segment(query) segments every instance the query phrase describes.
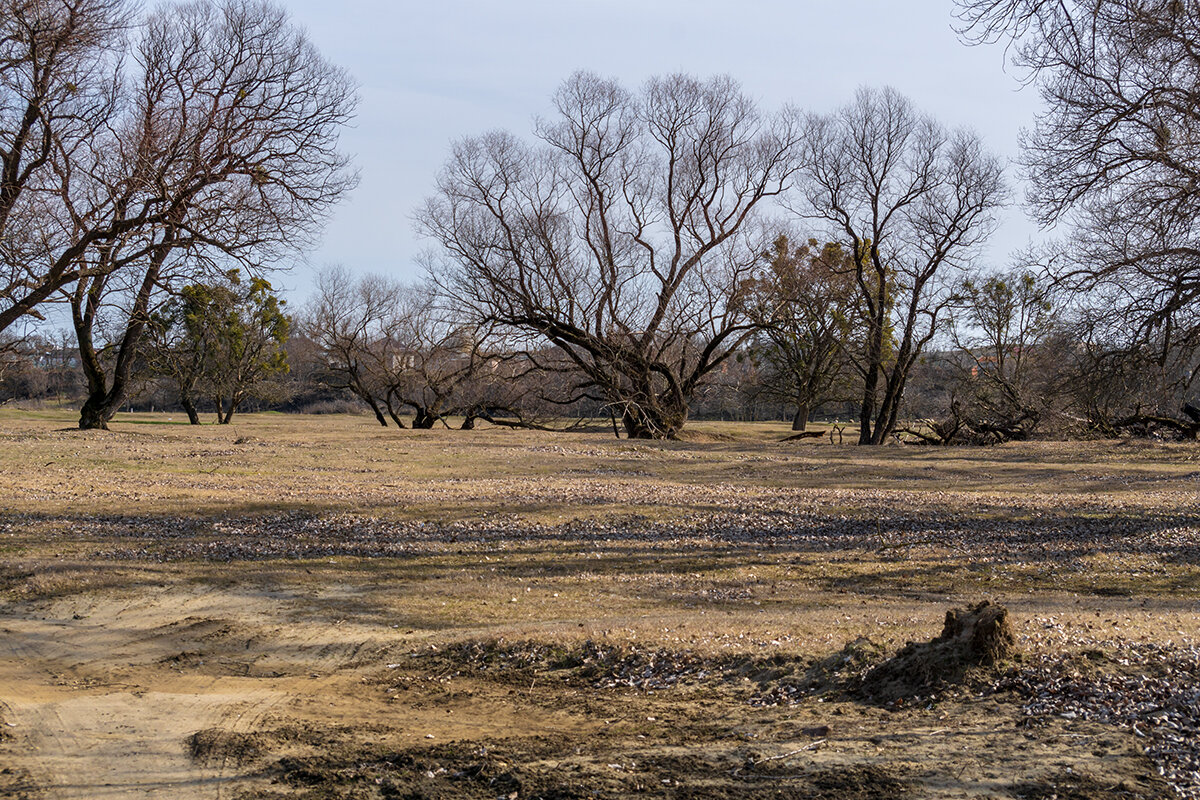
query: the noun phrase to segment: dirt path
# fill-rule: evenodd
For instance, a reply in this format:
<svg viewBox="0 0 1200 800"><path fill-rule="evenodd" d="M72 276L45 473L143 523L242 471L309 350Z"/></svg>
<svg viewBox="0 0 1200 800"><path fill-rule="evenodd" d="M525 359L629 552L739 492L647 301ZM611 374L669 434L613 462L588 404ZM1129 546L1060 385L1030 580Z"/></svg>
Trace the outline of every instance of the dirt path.
<svg viewBox="0 0 1200 800"><path fill-rule="evenodd" d="M290 603L278 596L198 589L161 588L132 597L85 595L35 608L19 618L7 617L0 627L0 712L8 738L0 759L11 775L22 775L37 790L23 789L32 796L55 798L195 797L220 798L239 770L225 759L197 761L189 749L189 738L197 731L214 728L236 733L256 730L265 714L312 690L312 686L360 648L325 641L323 625L296 626L290 636L264 641L265 622L287 619Z"/></svg>
<svg viewBox="0 0 1200 800"><path fill-rule="evenodd" d="M228 798L267 782L230 742L253 741L265 731L298 739L307 746L327 728L387 732L390 739L409 746L428 741L426 731L438 730L438 738L495 739L527 723L562 727L563 712L520 710L506 703L481 715L466 696L456 702L461 713L456 716L441 703L389 704L378 686L366 686L364 675L384 670L399 636L392 626L349 623L356 591L327 583L308 589L272 592L208 586L160 586L83 592L61 599L6 607L0 619L0 795L36 800L88 798ZM198 733L218 736L218 746L198 745L192 739ZM430 692L445 699L439 687Z"/></svg>
<svg viewBox="0 0 1200 800"><path fill-rule="evenodd" d="M243 702L243 698L232 694L194 694L151 692L116 692L111 694L72 696L61 699L7 703L18 732L28 732L28 771L37 779L44 779L50 797L66 798L181 797L220 797L218 774L196 767L186 750L186 736L220 718L230 704Z"/></svg>
<svg viewBox="0 0 1200 800"><path fill-rule="evenodd" d="M510 635L514 642L554 635L540 623L517 629L471 625L439 630L407 630L386 613L365 614L393 590L385 585L310 579L271 589L272 581L184 582L95 590L0 608L0 796L31 800L71 799L288 797L401 796L416 790L431 798L559 795L620 797L649 792L672 798L703 789L709 796L774 797L782 781L810 787L819 798L938 798L1072 796L1132 800L1166 797L1129 732L1057 717L1028 729L1017 708L982 699L896 711L844 701L762 709L720 679L676 690L602 689L549 663L522 669L523 644L455 648L454 644ZM1062 794L1079 777L1081 794ZM669 657L655 669L673 670Z"/></svg>

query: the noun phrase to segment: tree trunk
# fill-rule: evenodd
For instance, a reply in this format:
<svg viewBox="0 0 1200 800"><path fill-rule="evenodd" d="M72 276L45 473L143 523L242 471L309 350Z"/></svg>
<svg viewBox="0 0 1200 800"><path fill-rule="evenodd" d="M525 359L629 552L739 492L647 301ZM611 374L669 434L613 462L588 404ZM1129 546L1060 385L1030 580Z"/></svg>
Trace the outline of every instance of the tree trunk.
<svg viewBox="0 0 1200 800"><path fill-rule="evenodd" d="M865 382L862 403L860 409L860 430L859 445L872 445L872 426L876 399L877 377L868 376Z"/></svg>
<svg viewBox="0 0 1200 800"><path fill-rule="evenodd" d="M382 427L387 427L387 421L379 404L373 395L368 389L356 372L352 372L348 384L348 388L361 399L366 402L373 412L377 420Z"/></svg>
<svg viewBox="0 0 1200 800"><path fill-rule="evenodd" d="M377 402L372 395L366 392L360 392L359 396L366 401L373 412L380 425L387 428L387 421L382 410Z"/></svg>
<svg viewBox="0 0 1200 800"><path fill-rule="evenodd" d="M226 417L227 424L231 420L235 413L239 411L243 402L247 399L247 393L243 392L237 392L230 398L230 405Z"/></svg>
<svg viewBox="0 0 1200 800"><path fill-rule="evenodd" d="M1182 407L1182 412L1191 420L1191 424L1187 428L1184 433L1184 438L1188 440L1195 441L1200 440L1200 408L1189 402L1185 402Z"/></svg>
<svg viewBox="0 0 1200 800"><path fill-rule="evenodd" d="M422 430L429 430L433 428L438 420L437 416L430 413L425 409L418 408L412 424L413 429Z"/></svg>
<svg viewBox="0 0 1200 800"><path fill-rule="evenodd" d="M195 404L189 396L184 395L179 399L187 415L191 425L200 425L201 423Z"/></svg>
<svg viewBox="0 0 1200 800"><path fill-rule="evenodd" d="M687 407L664 408L660 406L640 406L627 405L622 417L622 421L628 439L676 439L687 419Z"/></svg>
<svg viewBox="0 0 1200 800"><path fill-rule="evenodd" d="M476 425L476 417L474 414L468 413L464 419L460 427L460 430L474 430Z"/></svg>
<svg viewBox="0 0 1200 800"><path fill-rule="evenodd" d="M887 322L887 298L885 292L886 283L883 279L886 270L876 269L880 279L871 309L871 318L869 322L866 368L864 375L862 399L860 410L860 445L880 444L877 438L879 426L875 422L878 385L883 373L884 347L884 339Z"/></svg>
<svg viewBox="0 0 1200 800"><path fill-rule="evenodd" d="M399 415L397 410L393 403L390 393L385 399L386 406L388 415L393 421L398 428L403 429L406 427ZM386 428L386 421L384 425Z"/></svg>
<svg viewBox="0 0 1200 800"><path fill-rule="evenodd" d="M96 429L108 430L107 422L112 418L120 404L122 398L113 398L106 392L101 391L90 394L81 409L79 424L79 429L84 430Z"/></svg>
<svg viewBox="0 0 1200 800"><path fill-rule="evenodd" d="M106 287L103 278L96 276L89 285L81 281L75 290L71 303L72 320L76 333L82 368L89 386L89 395L81 412L79 427L83 429L107 429L107 423L115 414L126 398L139 343L149 316L148 311L151 295L157 284L160 268L172 248L175 237L174 229L170 230L152 256L128 316L125 329L113 363L110 386L93 338L93 330ZM102 253L102 261L111 258L112 252Z"/></svg>
<svg viewBox="0 0 1200 800"><path fill-rule="evenodd" d="M909 351L909 346L906 342L901 347L888 376L884 382L882 396L875 412L874 430L872 435L871 444L878 445L882 444L897 430L900 407L909 371L917 356Z"/></svg>
<svg viewBox="0 0 1200 800"><path fill-rule="evenodd" d="M809 405L805 402L799 402L792 422L792 431L802 432L806 430L809 416Z"/></svg>

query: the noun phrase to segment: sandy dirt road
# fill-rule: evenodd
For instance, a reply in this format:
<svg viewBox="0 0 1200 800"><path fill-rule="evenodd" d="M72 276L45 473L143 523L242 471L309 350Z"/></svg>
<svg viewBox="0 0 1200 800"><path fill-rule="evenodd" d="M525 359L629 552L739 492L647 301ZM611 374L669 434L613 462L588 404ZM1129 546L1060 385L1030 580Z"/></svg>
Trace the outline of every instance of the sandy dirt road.
<svg viewBox="0 0 1200 800"><path fill-rule="evenodd" d="M323 746L329 731L352 731L353 740L385 738L396 746L414 746L431 738L493 740L515 730L576 730L579 720L561 709L526 709L507 702L473 709L468 695L452 703L393 703L367 675L394 674L386 667L394 653L413 646L414 637L400 634L391 626L357 625L342 617L345 587L325 586L309 590L249 592L230 587L165 585L89 592L7 608L0 622L0 797L66 800L97 798L227 798L250 795L272 784L260 760L221 743L256 741L265 729L272 737L272 755Z"/></svg>
<svg viewBox="0 0 1200 800"><path fill-rule="evenodd" d="M1106 786L1135 786L1127 776L1146 774L1147 765L1127 733L1062 721L1034 733L1022 729L1015 709L989 705L957 707L953 723L942 713L917 710L900 713L846 704L765 711L709 693L583 692L573 687L463 677L448 649L429 645L426 633L348 622L340 613L358 590L335 585L256 592L200 582L91 591L8 607L0 620L0 796L31 800L59 799L335 797L354 785L405 792L417 786L430 798L509 796L510 762L524 762L523 780L574 781L582 789L610 798L653 785L663 792L682 781L738 782L739 765L758 759L774 767L804 762L805 777L841 797L908 797L906 786L919 775L928 797L965 798L987 787L994 797L1024 796L1017 775L1042 776L1050 763L1107 781ZM1146 798L1165 796L1158 786L1096 796ZM810 729L831 730L838 740L814 748ZM477 770L488 784L466 786L450 778ZM485 631L455 631L473 641ZM946 774L945 761L963 765ZM432 662L415 652L438 653Z"/></svg>
<svg viewBox="0 0 1200 800"><path fill-rule="evenodd" d="M264 624L286 620L293 603L286 598L262 594L163 587L132 596L119 593L48 603L21 618L7 617L0 628L0 707L8 740L5 757L10 774L26 774L43 795L57 798L220 797L233 776L228 764L197 761L189 750L189 736L211 727L233 732L254 730L268 712L315 691L366 643L361 640L336 645L321 624L282 627ZM349 640L343 625L337 635Z"/></svg>

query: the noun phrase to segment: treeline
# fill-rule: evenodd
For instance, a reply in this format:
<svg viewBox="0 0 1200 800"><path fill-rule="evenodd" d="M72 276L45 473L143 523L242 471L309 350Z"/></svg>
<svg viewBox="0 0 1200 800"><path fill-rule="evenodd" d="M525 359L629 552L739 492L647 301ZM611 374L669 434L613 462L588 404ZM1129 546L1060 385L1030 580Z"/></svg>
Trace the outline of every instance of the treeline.
<svg viewBox="0 0 1200 800"><path fill-rule="evenodd" d="M865 89L832 114L763 109L729 77L658 76L635 91L589 72L572 75L552 97L556 114L538 121L530 139L500 130L458 141L415 219L431 246L418 284L326 269L309 304L291 313L270 289L269 268L308 242L355 177L337 148L338 131L354 111L353 85L274 6L253 0L207 0L145 14L120 0L0 1L5 5L0 241L8 282L0 288L6 391L63 391L62 360L38 366L37 347L16 331L54 299L69 308L83 389L80 427L103 427L120 406L150 390L195 418L206 407L226 422L239 408L355 401L383 425L433 426L451 416L531 428L597 416L630 438L674 438L694 416L789 417L800 431L814 413L851 413L859 442L991 443L1042 435L1160 435L1194 439L1200 431L1200 243L1196 235L1200 116L1190 99L1200 75L1200 14L1182 3L959 0L960 35L969 43L1005 40L1017 67L1041 92L1047 108L1023 142L1027 209L1064 236L1018 255L1006 271L979 263L1001 207L1013 201L1002 163L972 130L948 129L894 91ZM129 75L111 79L133 48Z"/></svg>
<svg viewBox="0 0 1200 800"><path fill-rule="evenodd" d="M183 411L197 425L202 412L225 424L240 410L370 414L382 426L429 428L439 425L472 428L477 420L515 427L558 428L587 421L618 425L620 417L604 397L583 392L587 378L553 347L531 351L476 327L442 306L429 285L409 285L377 276L355 277L337 268L321 273L313 301L293 314L262 279L244 280L235 272L216 285L188 285L151 321L128 397L129 408ZM1196 352L1121 349L1103 338L1093 316L1072 311L1062 298L1030 272L1015 272L961 282L938 343L913 364L893 439L934 444L990 444L1030 438L1135 435L1195 439L1200 431L1200 413L1185 394ZM755 332L699 386L689 406L691 417L748 421L790 419L794 430L804 431L811 416L846 421L860 417L861 375L855 361L865 323L857 312L840 247L811 240L798 247L782 236L761 256L759 272L743 293ZM0 362L0 400L83 402L88 389L73 340L65 333L56 340L34 337L12 348ZM896 347L890 334L884 348Z"/></svg>

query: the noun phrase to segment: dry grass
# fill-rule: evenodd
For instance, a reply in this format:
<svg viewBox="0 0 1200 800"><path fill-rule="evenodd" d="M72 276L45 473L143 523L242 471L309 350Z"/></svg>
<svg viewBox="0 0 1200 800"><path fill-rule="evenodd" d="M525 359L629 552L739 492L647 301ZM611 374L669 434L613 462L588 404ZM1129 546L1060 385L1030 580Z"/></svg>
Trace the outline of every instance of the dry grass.
<svg viewBox="0 0 1200 800"><path fill-rule="evenodd" d="M47 596L120 583L148 561L172 563L162 570L199 579L245 570L283 580L387 584L394 589L384 606L411 626L432 630L463 625L544 625L546 620L598 619L617 630L651 616L657 631L714 609L739 633L770 640L786 633L771 622L782 610L823 609L837 596L869 596L859 615L819 614L789 638L818 647L868 633L901 643L916 630L900 622L845 624L876 618L881 607L899 603L918 627L929 623L909 613L916 605L978 595L1061 607L1080 595L1126 603L1131 597L1186 609L1200 593L1195 527L1200 498L1200 450L1193 446L1120 441L1021 444L995 448L854 447L821 440L781 444L785 425L696 423L691 442L645 443L614 439L608 431L563 434L487 429L470 432L379 429L367 417L247 415L231 426L189 426L168 415L121 415L110 433L71 431L69 414L0 412L0 466L8 489L0 503L0 548L10 560L8 586L19 597ZM122 563L96 573L95 557ZM693 645L700 636L659 638Z"/></svg>
<svg viewBox="0 0 1200 800"><path fill-rule="evenodd" d="M37 627L37 619L128 619L132 608L144 611L146 632L78 642L98 663L128 661L127 642L156 642L155 660L124 677L130 685L168 687L180 674L266 676L297 676L287 711L271 706L288 725L313 718L302 702L312 680L325 681L334 705L323 710L347 759L367 759L345 726L391 702L374 738L412 748L409 713L439 737L479 742L499 734L516 709L582 703L596 712L544 722L567 742L592 735L612 708L599 689L541 687L514 697L495 690L488 675L469 678L476 704L423 674L419 656L472 642L532 642L570 649L592 642L718 658L821 660L863 636L881 653L936 634L947 607L989 597L1008 605L1023 649L1065 655L1120 642L1194 643L1200 634L1200 453L1197 446L1120 441L1017 444L993 448L856 447L819 440L783 443L786 425L696 423L684 442L653 443L615 440L609 430L554 434L499 429L414 431L377 428L368 417L245 415L229 426L191 427L168 415L121 415L108 433L70 430L73 414L0 411L0 592L5 616L33 636L57 636ZM649 717L720 707L726 731L787 741L780 717L764 718L738 692L699 686L698 694L646 699ZM932 730L985 725L989 713L969 705L942 706L937 719L914 716L908 722ZM243 637L188 639L164 621L186 616L224 620ZM938 796L972 796L995 755L985 753ZM990 793L1003 798L1046 777L1014 761ZM421 710L442 702L483 721L464 727ZM847 747L838 766L859 770L872 746L869 736ZM840 712L861 726L885 725L887 716L847 703ZM1100 768L1064 744L1037 746L1093 773ZM419 704L395 704L399 685L422 687ZM618 749L647 735L644 725L627 729L612 745ZM1130 755L1114 781L1146 767ZM902 770L902 784L943 785ZM188 732L224 729L209 719ZM362 681L388 694L362 696Z"/></svg>
<svg viewBox="0 0 1200 800"><path fill-rule="evenodd" d="M193 510L198 513L241 508L351 509L393 514L396 503L446 505L437 499L448 492L466 516L497 508L522 512L520 496L502 496L505 482L557 480L563 484L721 486L759 493L773 489L907 490L935 497L944 492L992 495L1081 495L1126 501L1142 506L1160 497L1168 502L1200 493L1200 452L1194 446L1122 441L1014 444L992 448L860 447L832 445L827 439L780 443L788 431L783 424L695 423L687 429L693 441L653 443L616 440L602 427L587 433L543 433L502 429L413 431L378 428L368 417L245 415L229 426L188 426L183 418L149 414L119 415L112 432L71 430L74 414L0 411L0 464L13 490L5 504L17 511L63 512L87 503L92 512L125 513L133 503L143 512Z"/></svg>

